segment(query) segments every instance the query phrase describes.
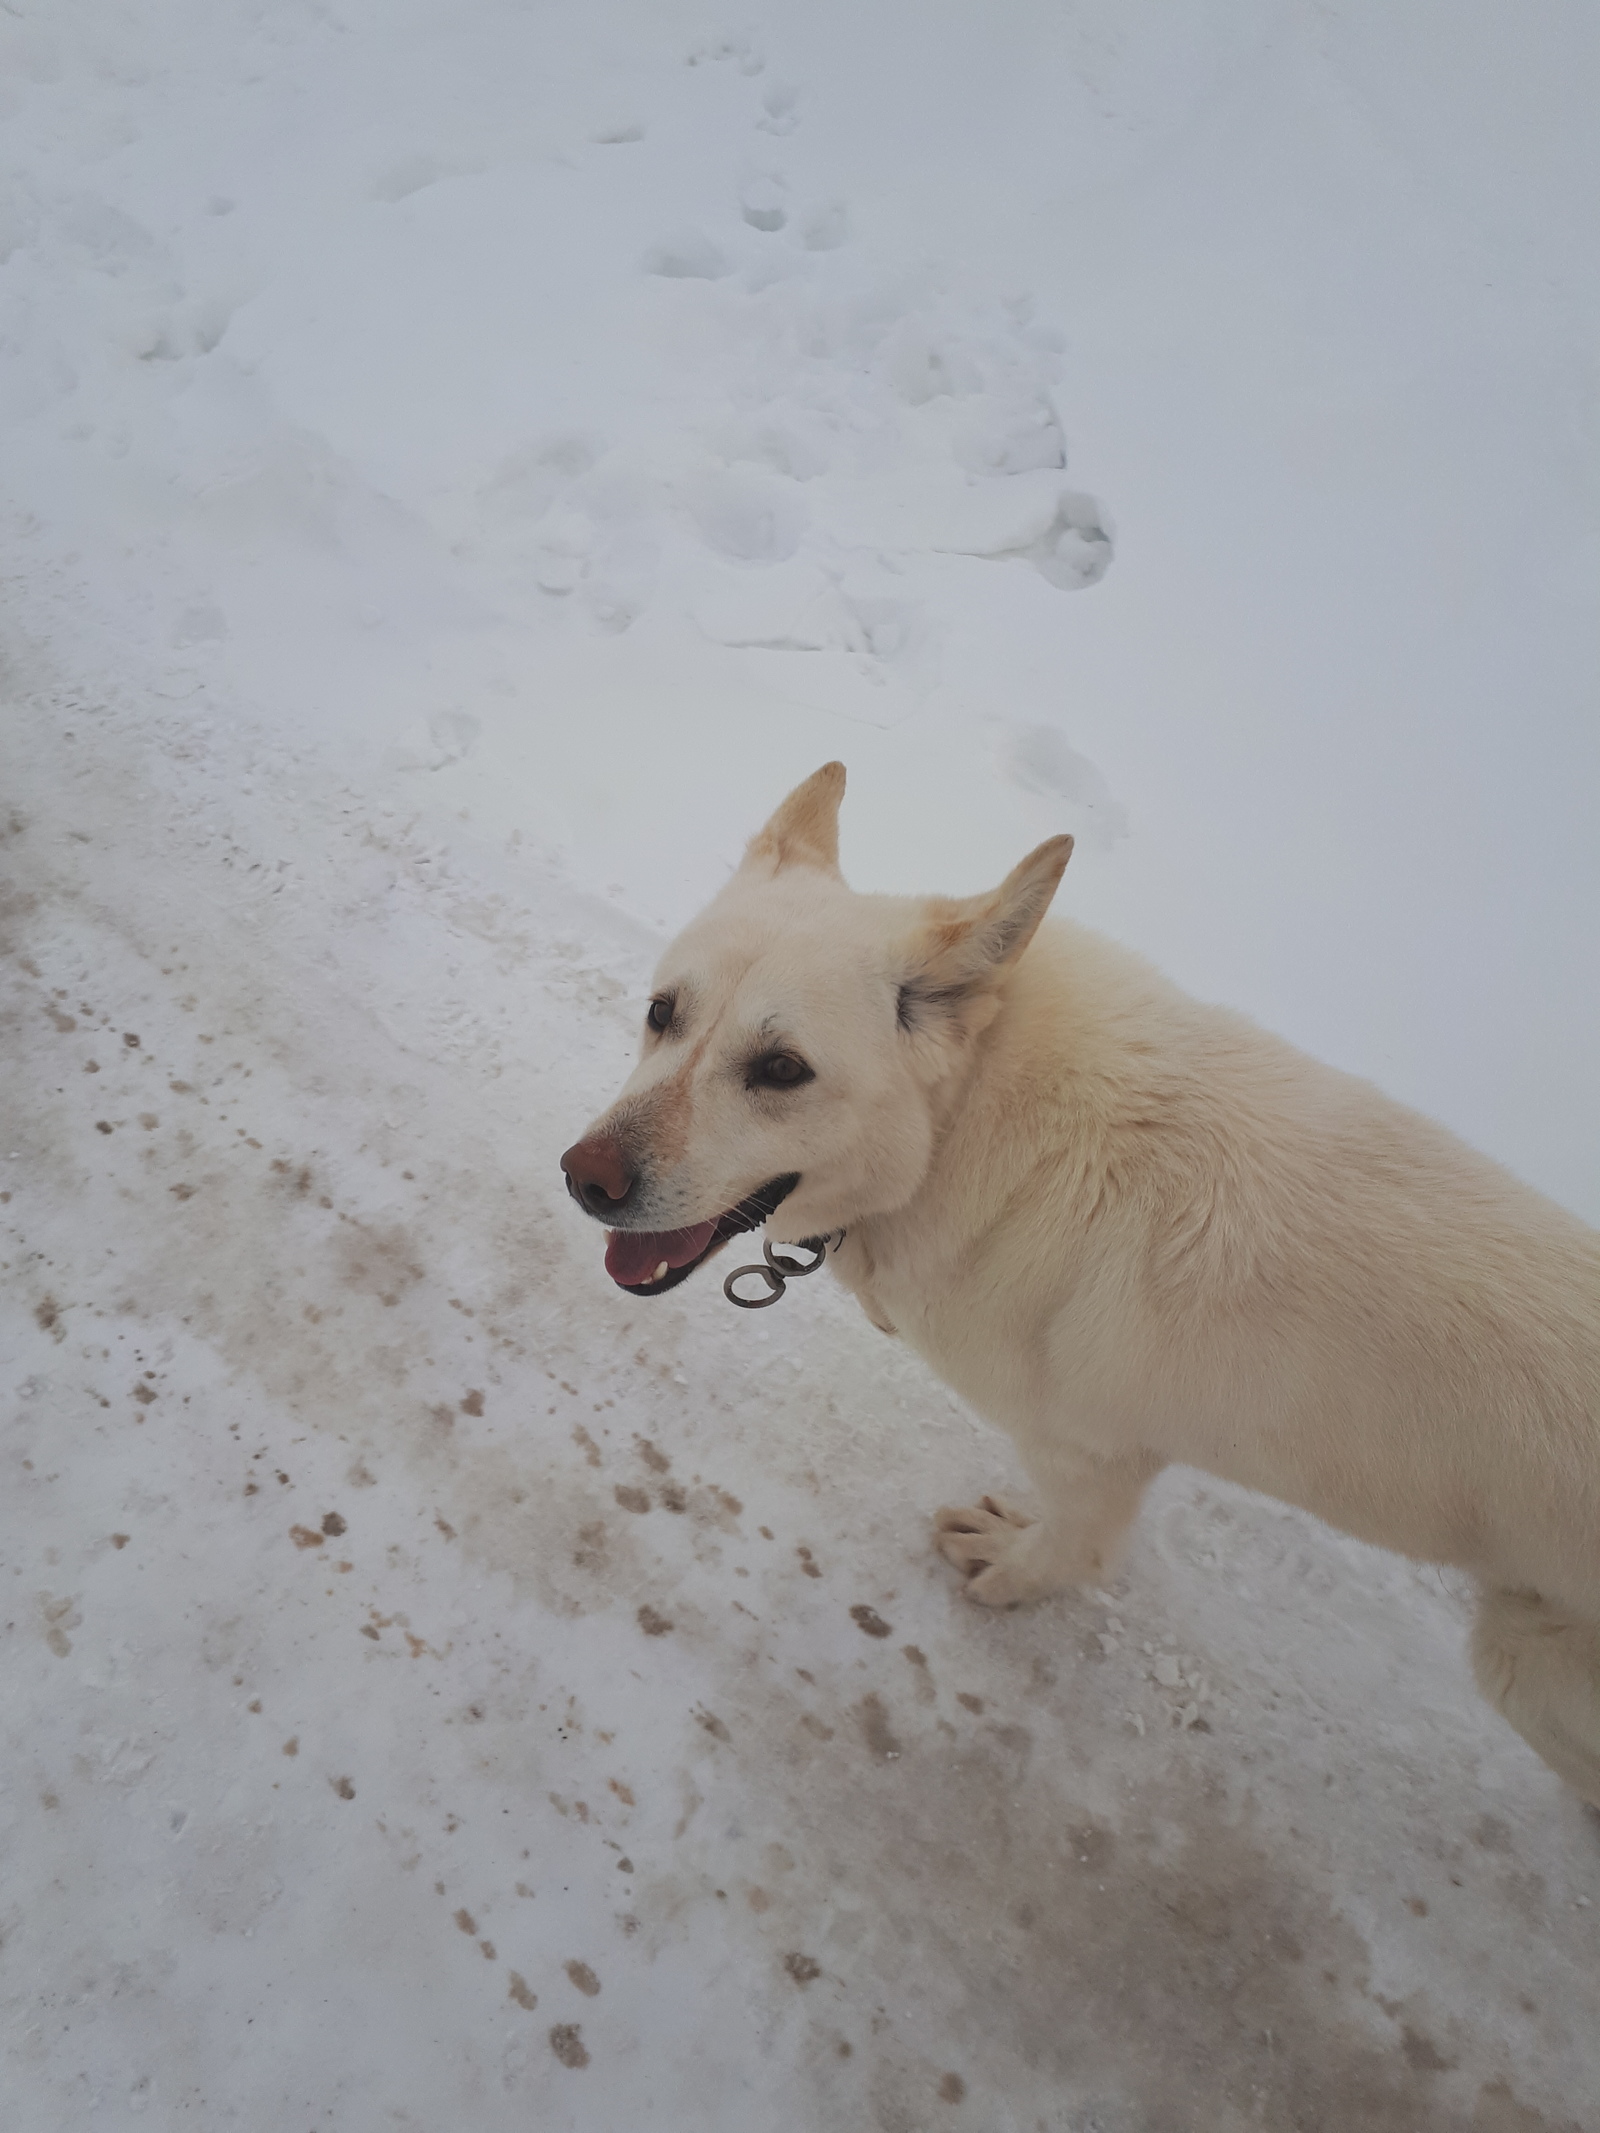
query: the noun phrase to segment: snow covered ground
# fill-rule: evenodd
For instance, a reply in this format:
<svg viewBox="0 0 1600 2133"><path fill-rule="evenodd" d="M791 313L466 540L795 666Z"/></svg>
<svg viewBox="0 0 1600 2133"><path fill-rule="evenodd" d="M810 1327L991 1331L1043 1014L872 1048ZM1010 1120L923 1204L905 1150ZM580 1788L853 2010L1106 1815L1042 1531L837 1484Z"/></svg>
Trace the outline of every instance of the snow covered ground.
<svg viewBox="0 0 1600 2133"><path fill-rule="evenodd" d="M560 1190L555 1157L625 1074L651 961L790 782L846 759L845 871L861 887L977 889L1054 829L1079 836L1063 906L1453 1126L1590 1219L1600 1219L1596 606L1593 10L1466 0L813 1L718 11L673 0L9 0L0 15L0 464L4 469L3 1066L5 1738L0 1946L8 2128L389 2129L1193 2133L1567 2133L1600 2125L1600 1831L1471 1692L1453 1584L1190 1474L1163 1479L1118 1585L996 1620L964 1605L926 1543L927 1513L1015 1475L1008 1449L819 1280L752 1320L709 1278L630 1304Z"/></svg>

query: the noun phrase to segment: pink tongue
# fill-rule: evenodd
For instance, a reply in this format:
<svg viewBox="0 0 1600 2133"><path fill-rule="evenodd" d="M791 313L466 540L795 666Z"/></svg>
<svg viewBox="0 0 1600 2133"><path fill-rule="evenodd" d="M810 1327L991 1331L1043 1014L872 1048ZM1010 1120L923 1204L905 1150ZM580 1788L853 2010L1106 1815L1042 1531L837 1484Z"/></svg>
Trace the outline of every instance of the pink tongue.
<svg viewBox="0 0 1600 2133"><path fill-rule="evenodd" d="M618 1285L641 1286L660 1278L661 1271L680 1268L698 1257L710 1242L718 1224L713 1221L666 1233L609 1233L605 1261L606 1268Z"/></svg>

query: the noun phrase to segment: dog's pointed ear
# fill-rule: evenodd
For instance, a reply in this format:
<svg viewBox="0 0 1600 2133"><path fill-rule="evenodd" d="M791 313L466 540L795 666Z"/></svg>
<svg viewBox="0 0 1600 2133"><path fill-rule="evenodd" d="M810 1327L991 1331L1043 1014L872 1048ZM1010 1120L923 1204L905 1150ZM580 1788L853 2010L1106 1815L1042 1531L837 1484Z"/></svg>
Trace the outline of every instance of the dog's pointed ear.
<svg viewBox="0 0 1600 2133"><path fill-rule="evenodd" d="M1018 864L996 891L963 900L942 900L934 905L912 946L899 994L899 1020L908 1030L926 1022L930 1014L952 1015L988 991L1025 951L1048 908L1075 846L1071 835L1061 835L1045 841Z"/></svg>
<svg viewBox="0 0 1600 2133"><path fill-rule="evenodd" d="M847 780L844 764L830 761L790 793L748 847L743 864L775 875L790 866L808 866L838 875L838 815Z"/></svg>

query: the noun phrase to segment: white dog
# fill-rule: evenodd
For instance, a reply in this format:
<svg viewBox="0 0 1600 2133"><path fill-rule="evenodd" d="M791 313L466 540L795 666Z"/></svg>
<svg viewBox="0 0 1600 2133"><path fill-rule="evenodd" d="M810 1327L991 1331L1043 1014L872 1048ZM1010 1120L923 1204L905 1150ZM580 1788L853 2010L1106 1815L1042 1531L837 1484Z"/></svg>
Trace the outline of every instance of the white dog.
<svg viewBox="0 0 1600 2133"><path fill-rule="evenodd" d="M616 1282L642 1295L672 1288L731 1236L769 1219L777 1240L842 1238L830 1261L875 1325L910 1342L954 1389L1015 1439L1044 1503L1034 1519L995 1499L936 1516L937 1541L977 1601L1004 1606L1107 1575L1149 1481L1178 1461L1296 1504L1368 1542L1473 1572L1482 1589L1473 1652L1480 1687L1547 1762L1589 1800L1600 1805L1600 1236L1429 1121L1222 1009L1193 1002L1123 948L1061 921L1039 927L1072 851L1068 836L1043 843L991 894L963 900L855 895L837 869L837 819L846 773L832 762L793 792L753 842L735 878L660 961L639 1065L618 1101L562 1159L572 1194L611 1231L605 1261Z"/></svg>

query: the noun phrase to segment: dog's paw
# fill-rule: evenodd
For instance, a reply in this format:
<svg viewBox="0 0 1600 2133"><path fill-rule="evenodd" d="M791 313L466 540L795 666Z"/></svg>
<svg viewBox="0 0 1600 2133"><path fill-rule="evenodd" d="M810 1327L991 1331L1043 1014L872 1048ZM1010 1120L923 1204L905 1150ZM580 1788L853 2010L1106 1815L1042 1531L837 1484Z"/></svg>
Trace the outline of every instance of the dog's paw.
<svg viewBox="0 0 1600 2133"><path fill-rule="evenodd" d="M986 1495L976 1508L943 1507L933 1517L939 1551L967 1578L966 1595L977 1603L1000 1607L1014 1605L1051 1588L1029 1573L1023 1537L1037 1529L1037 1520L996 1496Z"/></svg>

